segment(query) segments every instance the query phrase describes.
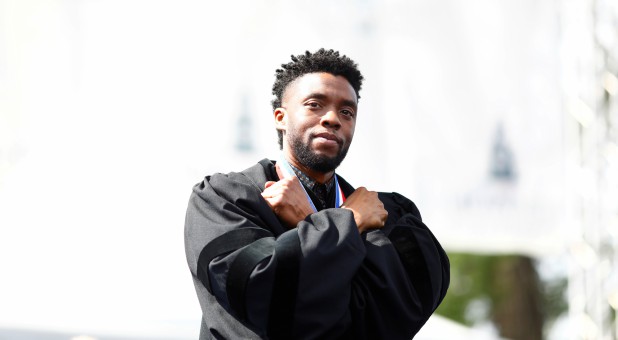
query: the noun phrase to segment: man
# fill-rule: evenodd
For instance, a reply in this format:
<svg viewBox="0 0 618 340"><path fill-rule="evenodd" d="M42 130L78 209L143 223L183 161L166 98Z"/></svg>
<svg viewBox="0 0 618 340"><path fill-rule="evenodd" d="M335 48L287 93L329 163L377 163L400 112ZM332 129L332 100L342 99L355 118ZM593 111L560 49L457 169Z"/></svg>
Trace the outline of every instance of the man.
<svg viewBox="0 0 618 340"><path fill-rule="evenodd" d="M411 339L443 300L449 283L448 258L438 242L424 224L414 203L397 193L376 193L361 187L355 189L334 171L345 157L351 143L358 114L358 100L363 78L353 61L335 51L321 49L316 52L292 57L292 61L277 71L273 92L274 121L282 154L278 161L263 160L242 172L208 176L193 188L186 217L185 237L187 257L203 313L200 339Z"/></svg>

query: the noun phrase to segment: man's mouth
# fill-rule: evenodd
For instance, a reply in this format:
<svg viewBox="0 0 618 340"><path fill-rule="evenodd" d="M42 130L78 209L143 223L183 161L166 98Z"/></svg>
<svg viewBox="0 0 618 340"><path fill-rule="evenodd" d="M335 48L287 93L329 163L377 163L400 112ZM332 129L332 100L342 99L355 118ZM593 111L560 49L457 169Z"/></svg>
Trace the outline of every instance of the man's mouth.
<svg viewBox="0 0 618 340"><path fill-rule="evenodd" d="M327 143L336 143L340 145L342 144L342 143L341 139L334 134L333 134L326 132L322 132L324 133L319 133L314 135L313 138L316 139L320 140Z"/></svg>

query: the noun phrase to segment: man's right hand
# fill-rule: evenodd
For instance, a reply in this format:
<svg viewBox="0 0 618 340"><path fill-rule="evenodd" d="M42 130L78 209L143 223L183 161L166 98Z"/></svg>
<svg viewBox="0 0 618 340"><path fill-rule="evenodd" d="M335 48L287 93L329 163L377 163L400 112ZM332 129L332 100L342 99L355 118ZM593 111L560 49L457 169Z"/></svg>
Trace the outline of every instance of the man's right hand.
<svg viewBox="0 0 618 340"><path fill-rule="evenodd" d="M383 203L379 200L377 192L369 191L364 187L359 187L347 198L342 208L352 210L357 227L360 233L373 228L380 228L384 227L388 214L384 207Z"/></svg>
<svg viewBox="0 0 618 340"><path fill-rule="evenodd" d="M276 164L276 170L280 181L269 181L265 183L265 189L261 194L273 211L286 226L290 228L294 228L301 221L314 212L307 199L306 193L303 188L298 178L294 176L287 178L283 177L283 173L278 164Z"/></svg>

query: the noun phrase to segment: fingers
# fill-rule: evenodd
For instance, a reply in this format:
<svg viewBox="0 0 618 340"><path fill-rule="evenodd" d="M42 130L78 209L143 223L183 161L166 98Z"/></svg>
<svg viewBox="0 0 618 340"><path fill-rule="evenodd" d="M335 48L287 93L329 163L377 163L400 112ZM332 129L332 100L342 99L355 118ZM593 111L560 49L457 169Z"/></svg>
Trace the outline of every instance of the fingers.
<svg viewBox="0 0 618 340"><path fill-rule="evenodd" d="M261 193L264 198L269 198L276 197L282 195L284 190L281 186L275 185L271 185L267 188Z"/></svg>
<svg viewBox="0 0 618 340"><path fill-rule="evenodd" d="M265 188L261 194L265 198L273 198L281 196L286 196L286 200L293 200L299 196L305 199L305 194L303 190L299 180L295 177L288 177L290 178L285 178L278 181L269 181L265 183Z"/></svg>
<svg viewBox="0 0 618 340"><path fill-rule="evenodd" d="M273 181L269 181L265 183L265 186L264 191L260 194L265 198L271 198L280 195L282 191L282 189L280 185L278 185L278 182Z"/></svg>
<svg viewBox="0 0 618 340"><path fill-rule="evenodd" d="M382 211L383 213L381 217L382 219L382 226L385 226L386 222L388 218L388 212L385 208L383 202L379 201L380 202L379 207Z"/></svg>
<svg viewBox="0 0 618 340"><path fill-rule="evenodd" d="M369 191L364 187L357 187L354 192L347 198L349 199L353 197L351 196L360 196L364 194L364 192Z"/></svg>
<svg viewBox="0 0 618 340"><path fill-rule="evenodd" d="M295 177L291 177L293 178L285 178L278 181L269 181L265 183L265 190L268 189L272 190L280 188L293 188L295 184L294 185L294 181L296 181L300 184L299 180Z"/></svg>

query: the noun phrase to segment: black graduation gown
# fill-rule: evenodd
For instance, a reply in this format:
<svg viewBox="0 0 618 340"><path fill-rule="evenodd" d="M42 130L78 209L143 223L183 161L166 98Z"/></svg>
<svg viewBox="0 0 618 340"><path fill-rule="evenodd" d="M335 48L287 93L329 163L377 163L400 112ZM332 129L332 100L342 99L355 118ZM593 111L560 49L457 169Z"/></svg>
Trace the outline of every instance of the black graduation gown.
<svg viewBox="0 0 618 340"><path fill-rule="evenodd" d="M273 163L265 159L241 173L217 174L207 177L193 188L186 216L185 231L186 255L203 314L199 339L411 339L427 320L445 296L449 283L449 262L444 250L422 221L418 210L412 201L396 193L378 193L389 214L385 227L359 234L351 211L344 209L325 209L310 215L291 230L283 226L261 195L266 181L278 179ZM347 198L355 189L339 176L339 184Z"/></svg>

